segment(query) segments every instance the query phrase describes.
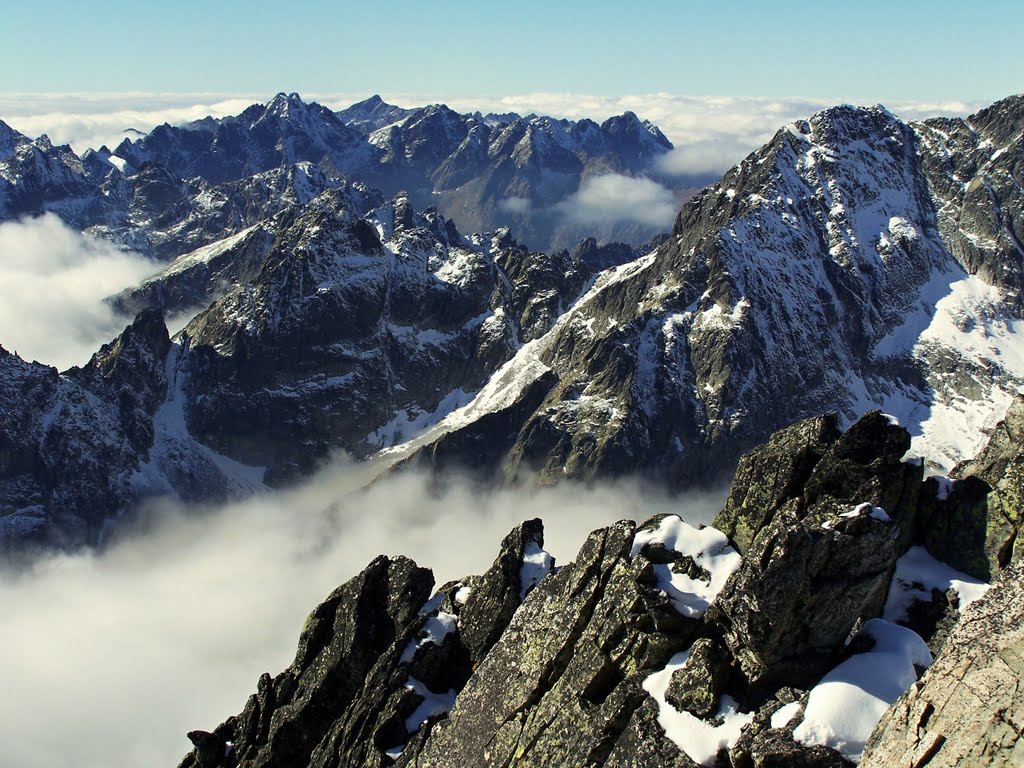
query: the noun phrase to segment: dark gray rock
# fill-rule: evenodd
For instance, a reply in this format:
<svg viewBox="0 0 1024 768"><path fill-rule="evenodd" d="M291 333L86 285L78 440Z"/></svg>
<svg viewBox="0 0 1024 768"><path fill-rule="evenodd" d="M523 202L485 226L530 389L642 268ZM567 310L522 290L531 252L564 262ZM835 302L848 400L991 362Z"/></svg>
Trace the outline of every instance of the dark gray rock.
<svg viewBox="0 0 1024 768"><path fill-rule="evenodd" d="M812 470L833 443L840 437L836 415L812 417L777 432L765 443L742 457L735 474L725 506L715 517L712 525L725 533L739 552L745 553L755 537L785 503L800 496Z"/></svg>
<svg viewBox="0 0 1024 768"><path fill-rule="evenodd" d="M900 526L913 524L921 467L899 461L909 445L909 435L877 412L868 414L837 438L827 421L808 420L777 434L770 442L747 458L722 516L735 531L756 531L739 570L731 578L708 613L709 620L721 626L727 643L748 682L756 686L811 683L832 666L836 652L858 622L877 616L884 602L895 563L910 541ZM820 435L823 427L831 438L819 459L808 468L808 436ZM868 508L886 505L893 511L888 520L875 519ZM757 500L743 507L742 498Z"/></svg>
<svg viewBox="0 0 1024 768"><path fill-rule="evenodd" d="M691 647L687 664L673 674L665 699L679 710L686 710L700 718L708 718L718 709L720 696L729 684L730 666L731 658L723 647L714 640L707 638L701 638Z"/></svg>
<svg viewBox="0 0 1024 768"><path fill-rule="evenodd" d="M648 585L650 562L643 556L629 557L634 527L623 523L592 533L576 561L540 582L514 616L499 640L476 669L448 719L435 726L415 761L418 766L506 765L511 764L603 765L646 694L639 685L644 677L693 640L700 622L683 620L663 597Z"/></svg>
<svg viewBox="0 0 1024 768"><path fill-rule="evenodd" d="M832 749L822 746L807 747L795 742L789 733L782 729L768 729L759 734L755 739L751 751L751 764L756 768L851 768L854 764Z"/></svg>
<svg viewBox="0 0 1024 768"><path fill-rule="evenodd" d="M999 516L999 503L988 483L972 474L952 483L932 477L926 479L918 498L917 518L915 522L916 538L934 557L960 571L987 582L993 577L992 565L999 565L989 560L990 550L997 552L1006 542L1005 533L1001 535L996 531L1006 529L998 523L993 526L994 542L987 542L989 507L993 505L992 514Z"/></svg>
<svg viewBox="0 0 1024 768"><path fill-rule="evenodd" d="M307 619L293 664L273 680L266 674L241 713L230 724L237 763L251 766L308 765L315 749L340 719L354 712L354 706L383 654L397 657L399 640L407 639L418 612L429 596L433 581L431 574L408 559L379 557L353 580L335 590ZM203 765L199 749L182 762L183 768ZM373 745L368 740L361 745L364 751Z"/></svg>
<svg viewBox="0 0 1024 768"><path fill-rule="evenodd" d="M997 424L988 442L978 456L956 468L952 475L963 479L954 486L954 491L973 475L988 484L992 489L982 504L967 511L964 530L957 533L957 539L965 551L956 559L971 570L963 569L981 578L991 578L1017 558L1024 547L1022 502L1024 488L1024 398L1017 397L1002 421ZM977 551L979 534L978 529L984 520L983 562ZM976 489L972 496L980 495Z"/></svg>

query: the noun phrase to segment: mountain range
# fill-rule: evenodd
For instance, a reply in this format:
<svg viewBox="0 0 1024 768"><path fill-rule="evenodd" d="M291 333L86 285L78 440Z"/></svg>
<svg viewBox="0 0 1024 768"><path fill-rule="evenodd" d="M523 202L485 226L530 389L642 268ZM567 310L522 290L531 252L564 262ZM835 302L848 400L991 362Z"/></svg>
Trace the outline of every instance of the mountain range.
<svg viewBox="0 0 1024 768"><path fill-rule="evenodd" d="M682 207L670 237L645 252L586 240L571 252L540 253L523 248L506 229L469 236L433 208L417 211L409 193L388 200L359 182L340 181L318 194L304 183L324 170L295 154L279 160L286 165L225 184L254 203L245 215L194 228L172 225L170 243L226 227L230 235L179 256L148 282L111 300L139 317L85 367L61 373L5 353L0 364L4 389L2 490L5 539L95 543L107 520L153 493L209 499L291 481L321 464L334 450L402 466L468 465L485 482L589 480L641 473L680 488L727 478L741 454L796 418L837 409L845 425L877 406L904 422L936 472L973 456L1024 380L1024 352L1018 339L1022 248L1020 165L1024 100L1013 96L969 118L906 124L882 108L837 107L781 129L772 140ZM203 165L209 147L233 147L253 165L267 142L231 143L244 122L264 119L282 137L293 114L301 127L320 117L346 137L358 132L322 109L282 96L247 116L175 131L165 127L132 145L142 172L106 177L129 187L148 173L175 175L141 158L144 151ZM14 160L46 156L46 167L70 160L67 149L44 150L13 137ZM205 306L173 341L158 314ZM188 161L181 141L202 133L197 157ZM188 213L216 208L202 192ZM330 133L321 147L352 147ZM218 174L239 163L221 159Z"/></svg>
<svg viewBox="0 0 1024 768"><path fill-rule="evenodd" d="M283 94L234 117L170 127L84 155L0 127L0 212L5 219L52 211L72 227L164 260L161 271L108 301L135 318L83 366L62 371L0 349L0 550L16 559L47 549L99 546L150 499L214 503L297 483L341 453L364 463L372 482L409 470L491 486L607 481L632 475L679 490L731 480L730 492L712 527L696 528L671 515L595 530L574 562L556 568L536 519L513 529L489 571L435 588L431 573L408 559L381 556L312 611L292 665L275 677L264 675L241 712L210 731L193 731L185 768L288 765L498 765L679 766L1014 765L1020 762L1021 679L1024 380L1021 293L1024 276L1024 96L1006 98L970 117L905 122L882 107L838 106L781 128L770 141L682 205L671 231L638 247L596 236L553 249L567 233L544 218L601 173L643 178L671 146L654 127L629 114L598 124L513 115L460 115L440 105L407 111L373 98L338 113ZM173 337L163 317L169 313L193 315Z"/></svg>
<svg viewBox="0 0 1024 768"><path fill-rule="evenodd" d="M597 124L540 117L461 115L441 104L410 110L385 105L378 96L338 113L283 92L266 104L256 104L234 117L208 118L179 126L161 125L142 137L126 138L112 153L106 146L77 155L68 146L54 147L45 136L33 141L4 125L0 129L0 219L53 211L71 225L165 261L231 234L296 202L304 203L321 192L351 183L367 185L390 198L404 191L418 208L435 207L466 231L483 231L512 225L519 239L537 249L569 248L585 235L639 244L659 232L659 226L648 221L576 222L560 208L591 179L604 175L638 177L657 176L657 160L673 147L657 127L629 112Z"/></svg>

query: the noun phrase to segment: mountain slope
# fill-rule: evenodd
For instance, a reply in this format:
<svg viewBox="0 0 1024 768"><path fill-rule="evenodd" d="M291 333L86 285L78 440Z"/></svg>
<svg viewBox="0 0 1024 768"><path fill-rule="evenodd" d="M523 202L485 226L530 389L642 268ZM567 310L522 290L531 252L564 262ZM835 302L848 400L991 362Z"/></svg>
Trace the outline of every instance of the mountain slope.
<svg viewBox="0 0 1024 768"><path fill-rule="evenodd" d="M882 407L911 428L917 450L946 470L981 447L983 428L995 425L1024 379L1024 346L1020 340L1020 298L1014 287L1022 262L1007 225L1000 241L991 227L1016 220L1019 202L1009 191L998 221L964 213L991 205L967 201L955 217L934 191L948 182L949 166L933 160L942 151L919 138L932 130L931 124L907 125L883 109L839 107L790 126L682 208L671 238L648 256L604 274L545 337L521 351L514 365L521 370L551 370L559 381L543 403L515 430L513 443L493 448L495 473L508 477L537 473L549 480L566 475L584 478L647 470L686 484L730 466L744 450L793 417L837 407L848 423L870 407ZM1016 145L1001 153L992 140L987 149L1008 167L999 178L1009 178L1022 150ZM992 241L987 248L968 252L947 241L944 234L956 231L958 240ZM1018 121L1015 98L988 110ZM471 430L466 418L454 418L438 431Z"/></svg>
<svg viewBox="0 0 1024 768"><path fill-rule="evenodd" d="M237 235L180 258L137 289L116 298L122 307L143 307L135 322L84 369L63 372L4 353L0 358L0 381L5 386L0 426L3 538L13 551L30 544L73 546L98 543L105 524L154 495L196 501L238 496L298 478L340 450L362 459L430 425L469 400L490 374L510 357L521 342L544 334L592 273L579 255L530 253L503 232L465 237L433 210L416 213L404 196L379 206L365 219L346 190L331 190ZM175 339L169 340L159 310L182 310L202 300L213 300ZM99 360L118 359L141 344L149 350L111 366L119 375L117 387L93 371Z"/></svg>

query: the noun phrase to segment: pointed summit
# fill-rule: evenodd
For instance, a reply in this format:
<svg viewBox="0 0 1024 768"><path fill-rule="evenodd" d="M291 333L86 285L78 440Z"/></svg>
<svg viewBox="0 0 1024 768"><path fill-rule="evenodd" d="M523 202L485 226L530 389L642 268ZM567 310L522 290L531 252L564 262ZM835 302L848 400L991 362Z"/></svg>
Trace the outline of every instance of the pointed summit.
<svg viewBox="0 0 1024 768"><path fill-rule="evenodd" d="M406 109L387 103L377 93L370 97L336 113L338 118L352 127L364 133L368 134L380 128L397 122L411 115L415 111Z"/></svg>
<svg viewBox="0 0 1024 768"><path fill-rule="evenodd" d="M23 141L28 141L27 137L12 128L0 119L0 162L14 154L16 146Z"/></svg>

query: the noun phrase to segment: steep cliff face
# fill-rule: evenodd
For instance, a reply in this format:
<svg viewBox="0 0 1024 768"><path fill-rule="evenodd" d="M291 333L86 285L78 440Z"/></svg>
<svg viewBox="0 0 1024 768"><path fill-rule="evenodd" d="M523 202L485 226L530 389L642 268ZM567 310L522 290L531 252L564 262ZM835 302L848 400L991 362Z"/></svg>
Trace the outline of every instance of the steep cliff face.
<svg viewBox="0 0 1024 768"><path fill-rule="evenodd" d="M567 254L532 254L514 243L505 232L467 238L433 211L417 214L404 196L378 209L368 220L353 218L328 195L315 201L293 221L281 227L255 275L220 298L188 325L189 425L197 437L244 463L268 466L276 479L308 470L330 450L341 448L361 458L404 439L464 404L513 353L523 339L543 334L582 287L590 271Z"/></svg>
<svg viewBox="0 0 1024 768"><path fill-rule="evenodd" d="M85 369L60 375L44 366L4 357L11 381L4 411L3 439L10 444L0 471L8 489L2 514L12 549L22 537L60 545L96 544L104 523L154 494L204 502L252 492L305 474L338 449L362 459L401 441L465 404L523 342L544 334L588 281L592 270L578 255L531 253L503 232L466 237L435 211L416 212L404 195L361 216L361 199L351 190L330 190L219 243L185 255L141 286L114 299L122 309L142 309L127 334L103 349ZM211 301L172 342L159 312L177 312Z"/></svg>
<svg viewBox="0 0 1024 768"><path fill-rule="evenodd" d="M115 340L101 349L84 368L59 374L57 370L0 350L0 385L5 406L0 410L2 513L0 517L0 547L17 552L33 545L78 544L98 537L109 517L132 496L131 476L154 441L153 416L165 396L167 383L163 364L171 344L161 318L157 313L144 313Z"/></svg>
<svg viewBox="0 0 1024 768"><path fill-rule="evenodd" d="M188 734L196 746L183 767L307 764L318 766L695 766L843 766L859 758L878 719L933 660L926 641L942 645L938 627L918 620L928 609L977 616L967 605L984 593L985 586L937 562L922 548L922 464L899 461L910 440L908 433L875 411L840 434L834 417L810 420L786 430L746 459L720 520L741 525L750 542L739 551L718 528L694 528L673 515L618 523L592 533L573 562L557 567L544 549L541 522L526 522L508 536L488 573L444 585L428 600L433 580L409 562L380 559L314 611L304 630L295 663L275 680L266 675L241 714L211 731ZM958 575L944 604L929 589L938 573ZM374 622L380 613L385 628L362 634L342 628ZM390 586L364 601L365 584L382 584L397 569ZM962 646L962 623L945 642L943 654ZM318 704L312 700L331 680L346 681ZM787 468L782 483L768 460Z"/></svg>
<svg viewBox="0 0 1024 768"><path fill-rule="evenodd" d="M519 352L516 368L553 371L559 381L498 459L499 475L588 478L617 472L652 471L686 485L733 464L741 453L796 417L837 408L845 424L874 406L894 415L912 431L916 450L944 471L976 452L1024 379L1019 298L1013 285L1022 260L1012 235L1018 203L1012 181L1021 148L999 138L1022 129L1015 98L955 126L978 134L977 147L962 149L979 164L977 180L963 184L998 189L1000 229L981 213L974 219L965 211L992 205L969 196L952 204L936 190L950 190L961 149L937 141L931 124L907 125L883 109L834 108L790 126L682 208L672 237L649 255L602 274L591 289L563 315L547 335ZM986 243L968 254L962 240Z"/></svg>

